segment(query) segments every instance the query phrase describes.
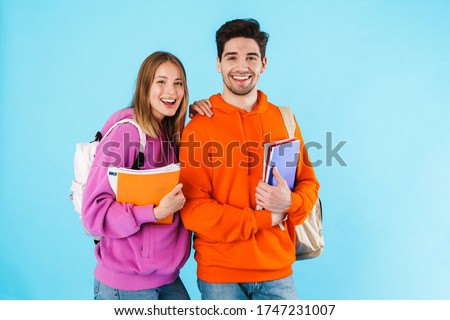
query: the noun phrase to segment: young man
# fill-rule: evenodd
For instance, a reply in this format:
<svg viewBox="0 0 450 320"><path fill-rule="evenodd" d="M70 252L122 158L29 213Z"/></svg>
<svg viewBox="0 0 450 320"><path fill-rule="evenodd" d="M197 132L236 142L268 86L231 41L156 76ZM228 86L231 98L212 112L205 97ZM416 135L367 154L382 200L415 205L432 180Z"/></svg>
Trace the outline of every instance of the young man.
<svg viewBox="0 0 450 320"><path fill-rule="evenodd" d="M259 23L252 19L246 20L238 19L226 23L215 33L218 51L217 68L223 79L223 92L210 97L214 117L195 117L188 124L183 132L180 152L181 170L181 180L187 201L181 213L185 227L194 232L195 257L198 264L198 286L203 299L298 299L292 275L292 265L295 260L295 225L302 223L306 218L317 198L319 185L309 161L298 125L295 134L301 142L301 152L297 169L295 186L293 192L275 169L274 176L278 182L277 186L271 186L261 181L264 163L264 143L287 138L288 134L279 109L268 101L266 95L257 89L257 84L268 63L264 53L269 35L259 30ZM266 209L256 211L257 205Z"/></svg>

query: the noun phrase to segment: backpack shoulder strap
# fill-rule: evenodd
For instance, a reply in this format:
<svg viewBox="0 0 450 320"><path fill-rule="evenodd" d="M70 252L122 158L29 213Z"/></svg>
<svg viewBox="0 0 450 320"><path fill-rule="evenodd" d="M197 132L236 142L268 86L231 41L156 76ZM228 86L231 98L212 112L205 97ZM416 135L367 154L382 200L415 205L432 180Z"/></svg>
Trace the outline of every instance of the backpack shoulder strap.
<svg viewBox="0 0 450 320"><path fill-rule="evenodd" d="M290 107L286 106L278 106L279 109L283 118L288 134L289 138L294 138L296 126L293 113Z"/></svg>
<svg viewBox="0 0 450 320"><path fill-rule="evenodd" d="M145 148L146 144L146 136L139 125L135 120L130 118L125 118L127 119L123 119L113 124L108 130L103 137L104 138L105 137L117 126L124 123L129 123L135 126L138 130L140 138L140 144L139 151L140 153L144 153Z"/></svg>

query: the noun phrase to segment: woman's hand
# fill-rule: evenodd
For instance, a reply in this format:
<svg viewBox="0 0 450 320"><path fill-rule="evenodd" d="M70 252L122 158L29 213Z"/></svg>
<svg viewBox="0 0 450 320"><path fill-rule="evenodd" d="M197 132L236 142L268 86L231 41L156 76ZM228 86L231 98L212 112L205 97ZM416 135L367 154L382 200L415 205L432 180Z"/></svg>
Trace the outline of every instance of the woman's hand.
<svg viewBox="0 0 450 320"><path fill-rule="evenodd" d="M213 114L212 110L212 105L209 99L202 99L204 100L199 100L194 102L194 103L189 106L189 116L191 119L198 113L204 116L205 115L212 118Z"/></svg>
<svg viewBox="0 0 450 320"><path fill-rule="evenodd" d="M174 187L171 191L162 198L158 206L154 207L154 215L156 220L160 220L181 209L184 205L186 200L181 190L183 186L181 183Z"/></svg>

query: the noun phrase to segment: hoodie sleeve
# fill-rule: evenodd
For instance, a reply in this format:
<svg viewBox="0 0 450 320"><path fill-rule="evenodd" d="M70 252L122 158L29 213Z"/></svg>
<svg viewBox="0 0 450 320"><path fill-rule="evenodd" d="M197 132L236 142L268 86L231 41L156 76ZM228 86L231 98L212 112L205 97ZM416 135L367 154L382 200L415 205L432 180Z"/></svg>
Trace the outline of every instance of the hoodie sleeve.
<svg viewBox="0 0 450 320"><path fill-rule="evenodd" d="M120 125L101 141L97 148L95 159L89 174L85 190L83 195L82 212L82 221L87 231L93 235L112 238L125 238L137 232L140 228L141 224L148 222L155 222L153 210L153 205L139 206L128 203L120 203L115 200L115 194L110 186L107 171L109 165L121 167L131 168L140 151L136 143L140 140L138 131L133 125L125 123Z"/></svg>
<svg viewBox="0 0 450 320"><path fill-rule="evenodd" d="M188 125L183 132L180 150L180 156L181 172L180 179L183 184L183 192L186 198L186 202L184 206L181 210L182 221L187 229L193 231L202 238L212 242L232 242L242 240L246 240L255 235L258 230L272 228L272 218L270 212L262 210L254 210L250 208L239 208L226 204L219 204L212 196L213 192L212 185L213 172L211 167L206 166L204 160L209 156L204 153L206 148L204 148L208 141L199 134L199 130L195 130L194 119Z"/></svg>
<svg viewBox="0 0 450 320"><path fill-rule="evenodd" d="M318 196L318 191L320 186L318 180L317 180L306 149L300 129L296 120L296 129L295 134L296 138L300 140L300 157L297 169L297 173L295 186L292 192L292 202L291 206L287 211L289 219L295 226L304 222L308 216L316 201Z"/></svg>

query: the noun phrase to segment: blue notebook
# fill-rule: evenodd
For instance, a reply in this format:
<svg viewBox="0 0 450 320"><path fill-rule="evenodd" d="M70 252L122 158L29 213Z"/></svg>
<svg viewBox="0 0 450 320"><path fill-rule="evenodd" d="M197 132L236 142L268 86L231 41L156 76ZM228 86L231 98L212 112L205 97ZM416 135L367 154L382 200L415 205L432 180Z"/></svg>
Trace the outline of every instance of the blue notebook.
<svg viewBox="0 0 450 320"><path fill-rule="evenodd" d="M296 172L299 159L300 149L300 140L291 139L287 139L279 142L271 143L267 149L267 156L266 171L263 178L265 182L274 186L278 184L273 174L273 168L276 164L279 173L286 181L290 189L292 190L295 184Z"/></svg>

